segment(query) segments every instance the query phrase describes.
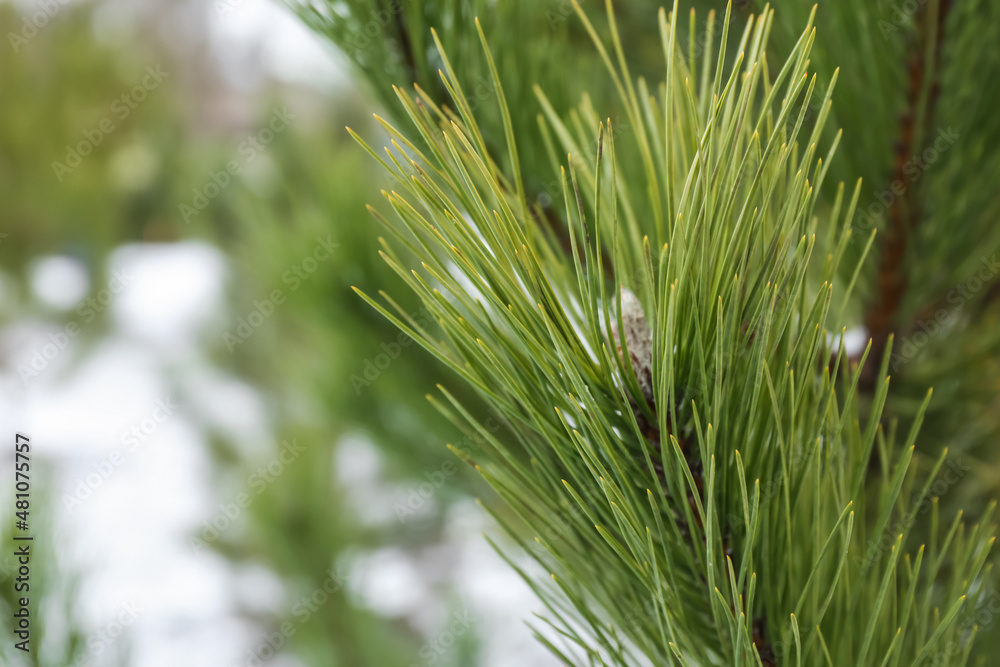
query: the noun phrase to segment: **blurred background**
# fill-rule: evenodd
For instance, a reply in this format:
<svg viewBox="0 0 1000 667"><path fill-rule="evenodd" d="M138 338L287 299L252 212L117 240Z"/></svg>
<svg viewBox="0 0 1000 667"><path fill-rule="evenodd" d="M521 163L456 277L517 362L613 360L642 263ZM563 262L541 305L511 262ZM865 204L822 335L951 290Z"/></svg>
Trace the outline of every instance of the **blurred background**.
<svg viewBox="0 0 1000 667"><path fill-rule="evenodd" d="M372 95L359 90L346 59L279 3L262 0L56 0L0 3L0 431L11 446L0 459L3 552L0 556L0 663L7 665L457 665L555 665L521 621L541 605L480 534L496 532L475 499L488 491L443 445L463 440L425 403L424 394L445 377L424 352L404 339L350 290L351 284L378 285L405 295L377 254L377 234L365 207L388 182L343 128L374 133ZM12 553L14 431L31 436L32 495L31 654L14 651L9 620L16 566Z"/></svg>

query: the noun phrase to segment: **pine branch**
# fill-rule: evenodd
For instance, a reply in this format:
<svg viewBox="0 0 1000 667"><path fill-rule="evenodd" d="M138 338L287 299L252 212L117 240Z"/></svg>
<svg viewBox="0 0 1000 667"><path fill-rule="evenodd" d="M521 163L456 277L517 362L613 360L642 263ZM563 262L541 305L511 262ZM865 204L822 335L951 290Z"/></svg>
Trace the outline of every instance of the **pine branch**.
<svg viewBox="0 0 1000 667"><path fill-rule="evenodd" d="M608 74L617 101L589 94L570 112L561 111L541 85L535 88L548 161L558 166L568 253L532 212L523 182L543 179L541 161L524 161L509 98L523 111L527 97L509 97L484 34L478 35L491 79L496 112L472 107L461 73L437 36L443 83L455 108L440 106L423 89L395 89L402 113L415 130L410 137L386 123L391 142L383 152L356 138L398 183L384 196L394 216L372 212L394 239L383 241L383 258L420 299L443 331L443 340L413 327L403 312L358 290L364 299L465 380L509 425L505 436L484 428L447 388L431 400L442 413L484 440L480 455L458 454L473 464L520 520L494 514L511 539L553 574L551 581L524 577L547 605L545 620L568 644L542 639L563 662L616 665L917 664L927 660L960 662L942 648L966 639L957 622L966 596L978 595L991 539L990 510L968 532L957 517L949 537L937 542L937 506L928 495L946 454L927 462L913 448L931 395L926 395L905 435L883 425L891 334L863 418L858 386L872 346L857 364L848 366L842 341L833 357L827 330L844 330L840 312L832 315L834 277L841 273L860 185L845 206L843 185L828 209L816 206L840 136L824 141L836 73L816 104L817 78L808 71L815 32L811 15L782 64L772 69L765 52L775 15L768 10L731 35L728 9L715 58L678 47L678 8L659 14L664 70L659 85L632 76L610 1L605 16L609 41L576 4L577 16ZM915 521L908 502L932 504L935 541L904 556ZM626 133L610 118L612 104L623 112ZM873 454L881 460L881 477L869 471ZM544 550L528 550L525 539L533 535ZM687 22L689 43L697 38L694 18ZM839 297L849 303L854 279ZM844 267L856 279L860 265ZM497 121L481 127L480 114Z"/></svg>

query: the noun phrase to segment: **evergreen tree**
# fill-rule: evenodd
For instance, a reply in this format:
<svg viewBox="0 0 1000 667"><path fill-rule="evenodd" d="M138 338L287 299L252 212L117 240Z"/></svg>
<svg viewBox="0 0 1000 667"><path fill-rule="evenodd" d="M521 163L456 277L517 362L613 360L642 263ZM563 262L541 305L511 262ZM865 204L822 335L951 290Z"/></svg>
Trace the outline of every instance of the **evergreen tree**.
<svg viewBox="0 0 1000 667"><path fill-rule="evenodd" d="M429 398L480 446L453 451L478 469L517 517L497 510L498 522L553 576L525 578L547 605L539 637L567 665L958 665L991 648L976 635L995 636L990 569L993 464L986 449L999 427L991 414L1000 341L994 331L998 243L995 145L1000 125L984 86L1000 74L996 2L829 2L818 9L798 0L756 13L732 5L703 19L639 2L601 8L556 2L302 0L296 7L305 21L340 45L388 108L385 149L354 135L396 182L372 215L391 237L382 241L382 257L419 298L433 322L421 321L373 283L358 290L362 297L465 381ZM857 350L845 342L848 327L863 327L868 343ZM466 406L488 405L488 418Z"/></svg>

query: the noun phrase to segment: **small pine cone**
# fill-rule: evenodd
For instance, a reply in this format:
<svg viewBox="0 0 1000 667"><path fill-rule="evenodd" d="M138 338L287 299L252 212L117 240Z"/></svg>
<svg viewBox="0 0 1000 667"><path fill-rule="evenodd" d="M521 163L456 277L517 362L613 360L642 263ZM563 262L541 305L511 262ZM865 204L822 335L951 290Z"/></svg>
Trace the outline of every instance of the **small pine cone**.
<svg viewBox="0 0 1000 667"><path fill-rule="evenodd" d="M633 292L622 286L620 294L624 340L639 387L647 402L652 406L654 402L652 375L652 333L640 301ZM624 360L617 322L617 311L611 313L613 339L619 356L624 364Z"/></svg>

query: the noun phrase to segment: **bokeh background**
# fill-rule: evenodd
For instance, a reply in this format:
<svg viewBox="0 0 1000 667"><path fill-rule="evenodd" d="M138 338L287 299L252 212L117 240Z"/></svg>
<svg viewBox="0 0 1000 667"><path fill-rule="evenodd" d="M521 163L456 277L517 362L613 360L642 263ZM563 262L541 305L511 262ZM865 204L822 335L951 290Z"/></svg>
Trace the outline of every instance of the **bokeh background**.
<svg viewBox="0 0 1000 667"><path fill-rule="evenodd" d="M358 84L346 58L279 3L262 0L56 0L0 3L0 424L7 447L1 459L0 662L5 665L229 666L234 665L553 665L522 620L541 605L481 535L503 540L476 499L489 492L443 445L463 441L423 397L445 374L349 290L352 284L399 286L377 254L377 231L365 208L388 183L343 127L375 136L378 97ZM14 431L32 439L32 651L14 651L9 622L15 570L11 538Z"/></svg>

